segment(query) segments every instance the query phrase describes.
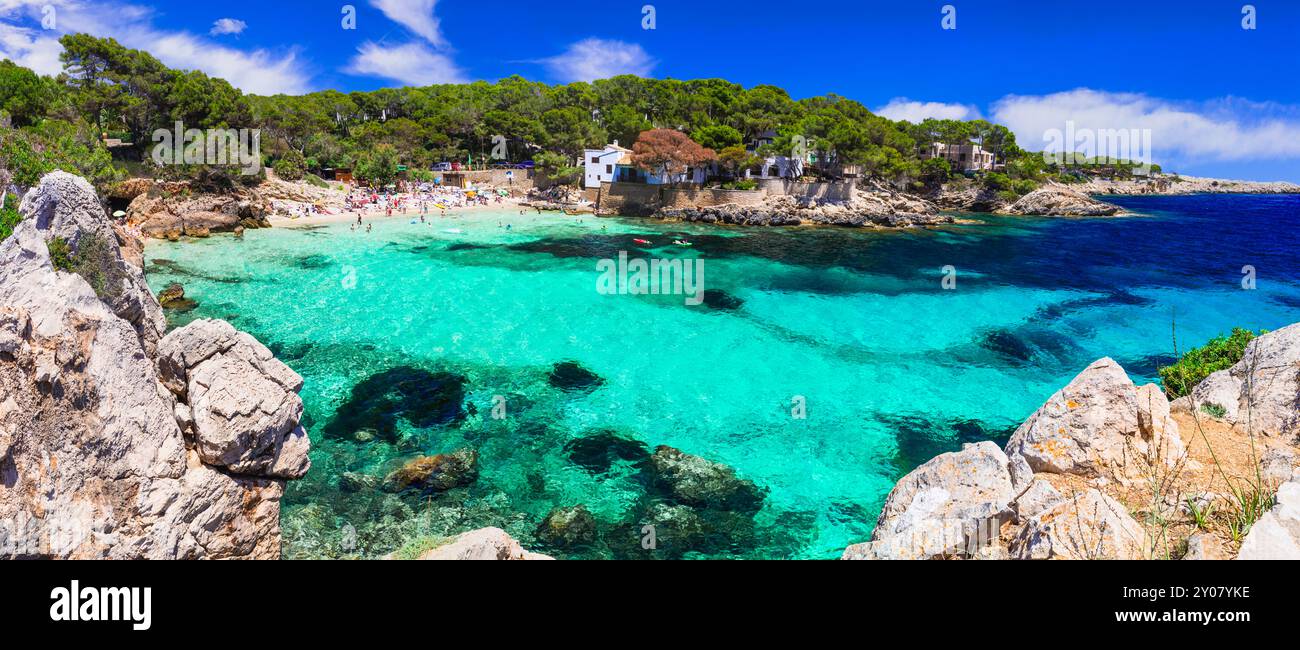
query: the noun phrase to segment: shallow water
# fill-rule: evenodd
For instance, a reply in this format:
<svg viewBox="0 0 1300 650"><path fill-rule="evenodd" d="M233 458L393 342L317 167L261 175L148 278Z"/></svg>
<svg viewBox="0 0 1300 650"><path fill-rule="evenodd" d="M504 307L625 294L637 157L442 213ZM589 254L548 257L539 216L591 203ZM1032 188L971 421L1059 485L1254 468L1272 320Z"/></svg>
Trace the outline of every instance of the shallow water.
<svg viewBox="0 0 1300 650"><path fill-rule="evenodd" d="M415 224L399 219L376 222L372 233L351 232L348 225L250 231L243 236L149 245L147 271L155 291L176 280L200 306L189 313L168 313L173 327L196 317L224 318L262 340L303 376L314 467L307 479L289 484L283 514L286 557L376 556L486 524L504 528L528 547L562 557L837 557L846 544L867 540L884 497L899 476L935 454L981 439L1004 440L1014 426L1096 357L1113 356L1139 381L1149 381L1177 346L1195 345L1232 327L1274 328L1300 320L1300 196L1117 197L1115 201L1149 216L1119 219L1005 219L932 231L878 232L833 228L779 229L720 228L635 220L482 213ZM711 534L687 543L661 537L657 551L642 551L640 527L664 496L646 481L643 453L663 444L725 464L768 491L761 510L751 513L702 513ZM596 263L621 251L633 257L704 259L706 304L689 307L682 296L601 295ZM469 447L479 452L479 478L470 486L439 494L339 488L343 472L380 477L407 458ZM591 545L556 547L535 536L539 522L555 507L580 504L595 515L598 537ZM571 360L600 377L595 386L562 391L549 380L555 364ZM1257 289L1242 290L1244 265L1256 267ZM956 289L941 288L945 265L956 267ZM797 396L806 404L806 420L791 417ZM671 245L682 236L695 244L689 248Z"/></svg>

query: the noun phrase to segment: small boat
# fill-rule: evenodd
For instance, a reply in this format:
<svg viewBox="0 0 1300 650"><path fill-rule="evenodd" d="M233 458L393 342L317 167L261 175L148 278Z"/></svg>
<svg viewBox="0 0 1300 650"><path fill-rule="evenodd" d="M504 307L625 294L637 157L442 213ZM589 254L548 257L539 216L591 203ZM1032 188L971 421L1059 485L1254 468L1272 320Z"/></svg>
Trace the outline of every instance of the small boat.
<svg viewBox="0 0 1300 650"><path fill-rule="evenodd" d="M689 242L684 240L674 240L674 244L676 245L689 247L693 244Z"/></svg>
<svg viewBox="0 0 1300 650"><path fill-rule="evenodd" d="M653 242L644 239L634 238L633 242L640 245L649 245Z"/></svg>
<svg viewBox="0 0 1300 650"><path fill-rule="evenodd" d="M442 231L443 233L452 234L461 234L464 232L460 229L446 229Z"/></svg>

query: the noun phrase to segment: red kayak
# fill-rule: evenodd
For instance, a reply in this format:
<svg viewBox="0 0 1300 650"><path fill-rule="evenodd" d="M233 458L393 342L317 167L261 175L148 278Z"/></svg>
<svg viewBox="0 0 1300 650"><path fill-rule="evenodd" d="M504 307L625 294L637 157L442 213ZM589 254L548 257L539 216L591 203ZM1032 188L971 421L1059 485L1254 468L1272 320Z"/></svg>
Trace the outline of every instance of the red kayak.
<svg viewBox="0 0 1300 650"><path fill-rule="evenodd" d="M652 243L652 242L647 240L641 239L634 239L633 242L639 244L644 245L648 245Z"/></svg>

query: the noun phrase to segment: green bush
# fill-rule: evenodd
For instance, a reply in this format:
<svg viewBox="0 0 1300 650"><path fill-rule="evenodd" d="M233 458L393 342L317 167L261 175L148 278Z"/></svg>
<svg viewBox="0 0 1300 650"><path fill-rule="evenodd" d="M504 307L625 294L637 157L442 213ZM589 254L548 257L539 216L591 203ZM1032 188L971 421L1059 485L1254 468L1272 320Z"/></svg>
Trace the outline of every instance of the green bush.
<svg viewBox="0 0 1300 650"><path fill-rule="evenodd" d="M72 259L73 271L85 279L101 299L115 299L119 297L125 274L109 243L97 235L91 234L83 234L78 243L78 250Z"/></svg>
<svg viewBox="0 0 1300 650"><path fill-rule="evenodd" d="M291 181L295 181L303 179L306 172L306 162L303 156L295 150L291 149L283 156L275 162L273 168L277 176L284 180Z"/></svg>
<svg viewBox="0 0 1300 650"><path fill-rule="evenodd" d="M999 172L992 172L985 174L982 179L983 188L999 192L1012 191L1012 181L1007 175Z"/></svg>
<svg viewBox="0 0 1300 650"><path fill-rule="evenodd" d="M313 186L321 188L330 188L329 183L314 174L309 173L304 177L307 183Z"/></svg>
<svg viewBox="0 0 1300 650"><path fill-rule="evenodd" d="M55 269L68 272L73 271L73 266L70 249L66 240L56 237L47 242L47 247L52 263Z"/></svg>
<svg viewBox="0 0 1300 650"><path fill-rule="evenodd" d="M1032 192L1038 188L1038 183L1032 180L1024 179L1014 181L1012 191L1019 196L1023 196Z"/></svg>
<svg viewBox="0 0 1300 650"><path fill-rule="evenodd" d="M1198 383L1214 372L1226 369L1237 363L1243 358L1246 346L1257 335L1249 330L1235 327L1230 335L1214 338L1205 345L1188 351L1175 363L1158 371L1167 394L1171 399L1188 395Z"/></svg>
<svg viewBox="0 0 1300 650"><path fill-rule="evenodd" d="M1206 403L1201 406L1201 411L1217 419L1222 419L1226 414L1226 408L1217 404L1211 403Z"/></svg>
<svg viewBox="0 0 1300 650"><path fill-rule="evenodd" d="M5 199L3 208L0 208L0 242L2 242L10 236L21 219L17 209L18 205L18 201L16 196L9 194Z"/></svg>
<svg viewBox="0 0 1300 650"><path fill-rule="evenodd" d="M722 189L731 190L752 190L756 189L758 185L757 181L750 179L740 179L720 185Z"/></svg>

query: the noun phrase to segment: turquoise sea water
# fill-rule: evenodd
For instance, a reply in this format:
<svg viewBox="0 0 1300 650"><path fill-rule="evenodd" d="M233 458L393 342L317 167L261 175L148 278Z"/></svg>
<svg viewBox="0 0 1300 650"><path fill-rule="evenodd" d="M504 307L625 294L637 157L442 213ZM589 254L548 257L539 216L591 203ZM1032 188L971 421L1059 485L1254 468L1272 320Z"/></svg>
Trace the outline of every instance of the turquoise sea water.
<svg viewBox="0 0 1300 650"><path fill-rule="evenodd" d="M313 463L309 477L288 486L282 517L286 557L377 556L471 528L498 525L532 548L561 557L837 557L845 546L868 538L884 497L897 477L934 455L982 439L1003 440L1023 418L1095 358L1111 355L1138 380L1150 380L1178 346L1195 345L1234 326L1274 328L1300 320L1300 197L1194 197L1115 199L1146 216L1121 219L984 218L986 223L926 231L863 231L837 228L747 229L500 212L434 219L430 226L399 219L375 221L373 232L352 232L347 224L249 231L243 236L149 245L147 272L154 290L179 281L200 307L188 313L168 313L173 327L198 317L223 318L258 337L303 376ZM661 496L645 484L638 441L650 451L663 444L725 464L768 491L760 511L706 516L709 534L686 543L661 537L657 551L642 551L640 527ZM704 259L707 305L687 306L681 296L601 295L596 263L624 251L632 257ZM478 450L479 478L471 485L444 493L391 493L339 480L383 476L406 459L465 448ZM598 537L590 544L557 548L534 535L551 509L582 504L595 515ZM548 380L556 363L574 361L604 380L590 390L561 391ZM1245 265L1255 267L1257 289L1241 288ZM940 286L948 264L956 268L956 289ZM806 419L791 417L799 397L806 406ZM610 461L591 466L591 449Z"/></svg>

